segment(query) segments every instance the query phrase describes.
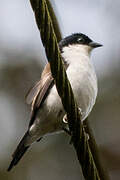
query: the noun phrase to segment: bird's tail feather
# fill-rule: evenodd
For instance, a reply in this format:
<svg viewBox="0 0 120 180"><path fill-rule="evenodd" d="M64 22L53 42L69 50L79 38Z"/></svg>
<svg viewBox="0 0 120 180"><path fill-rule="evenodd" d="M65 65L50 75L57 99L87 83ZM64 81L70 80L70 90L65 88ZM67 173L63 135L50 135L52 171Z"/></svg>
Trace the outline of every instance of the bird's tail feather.
<svg viewBox="0 0 120 180"><path fill-rule="evenodd" d="M24 154L30 146L29 145L25 145L26 143L26 141L29 135L28 131L27 131L22 139L16 149L12 156L13 158L8 168L8 171L10 171L13 167L14 166L18 163Z"/></svg>

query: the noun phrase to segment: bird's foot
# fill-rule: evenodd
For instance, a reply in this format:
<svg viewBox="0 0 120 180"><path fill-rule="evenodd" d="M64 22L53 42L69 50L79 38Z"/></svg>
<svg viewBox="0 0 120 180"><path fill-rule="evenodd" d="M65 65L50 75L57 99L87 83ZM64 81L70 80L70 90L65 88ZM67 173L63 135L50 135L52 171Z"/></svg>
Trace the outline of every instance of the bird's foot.
<svg viewBox="0 0 120 180"><path fill-rule="evenodd" d="M65 114L63 118L63 122L66 124L68 124L67 114Z"/></svg>
<svg viewBox="0 0 120 180"><path fill-rule="evenodd" d="M83 115L83 112L81 108L79 106L78 109L81 116Z"/></svg>
<svg viewBox="0 0 120 180"><path fill-rule="evenodd" d="M74 143L73 142L73 137L70 131L71 130L67 130L69 129L63 127L63 129L67 134L71 136L70 144ZM68 124L67 114L65 114L63 118L63 122L64 124ZM78 109L81 116L82 116L83 113L81 108L79 107ZM87 133L87 137L89 140L89 135ZM83 124L83 121L80 122Z"/></svg>
<svg viewBox="0 0 120 180"><path fill-rule="evenodd" d="M63 118L63 122L66 124L68 124L67 114L65 114ZM81 108L79 107L78 109L80 114L82 115L83 113Z"/></svg>

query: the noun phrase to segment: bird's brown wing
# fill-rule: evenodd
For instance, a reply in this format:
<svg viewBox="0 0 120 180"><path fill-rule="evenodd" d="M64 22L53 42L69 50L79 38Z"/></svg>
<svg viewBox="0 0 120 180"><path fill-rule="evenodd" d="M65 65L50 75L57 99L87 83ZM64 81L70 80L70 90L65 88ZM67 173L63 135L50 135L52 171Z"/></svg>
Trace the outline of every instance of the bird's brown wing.
<svg viewBox="0 0 120 180"><path fill-rule="evenodd" d="M48 95L50 90L54 84L54 80L51 73L50 64L48 63L45 67L41 76L41 78L39 82L37 82L35 86L31 88L27 94L26 99L27 104L31 104L31 117L29 125L29 127L33 124L34 120L39 109Z"/></svg>
<svg viewBox="0 0 120 180"><path fill-rule="evenodd" d="M33 87L29 89L28 93L26 95L25 100L26 98L26 102L28 105L32 104L33 101L36 96L41 88L41 80L39 80Z"/></svg>
<svg viewBox="0 0 120 180"><path fill-rule="evenodd" d="M32 125L36 117L36 115L38 111L42 105L49 93L51 88L52 88L54 84L54 80L51 73L50 64L48 63L45 67L41 76L41 78L39 82L37 82L37 84L31 89L27 95L26 99L28 104L31 104L31 117L29 125L29 127ZM65 68L66 70L68 66L68 64L63 60Z"/></svg>

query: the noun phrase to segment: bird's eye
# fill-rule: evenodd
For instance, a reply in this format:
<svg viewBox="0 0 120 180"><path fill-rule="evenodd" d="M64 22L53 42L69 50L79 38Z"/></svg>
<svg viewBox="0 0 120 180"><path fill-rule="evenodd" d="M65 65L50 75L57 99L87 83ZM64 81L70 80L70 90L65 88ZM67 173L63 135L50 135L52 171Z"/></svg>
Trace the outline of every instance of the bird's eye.
<svg viewBox="0 0 120 180"><path fill-rule="evenodd" d="M83 38L78 38L78 40L77 40L79 43L83 43L84 42Z"/></svg>

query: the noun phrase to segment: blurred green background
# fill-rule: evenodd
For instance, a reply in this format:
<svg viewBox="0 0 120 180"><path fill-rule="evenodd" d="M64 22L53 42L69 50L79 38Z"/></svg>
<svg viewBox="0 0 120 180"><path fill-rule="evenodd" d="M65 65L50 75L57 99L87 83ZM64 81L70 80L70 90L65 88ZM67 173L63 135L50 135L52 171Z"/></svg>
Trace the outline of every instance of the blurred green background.
<svg viewBox="0 0 120 180"><path fill-rule="evenodd" d="M69 143L70 138L65 134L58 134L46 137L39 143L34 144L32 147L16 167L9 173L6 170L11 159L11 155L15 149L20 140L27 128L30 116L30 107L25 104L25 96L28 90L40 77L41 71L47 61L45 55L40 39L39 32L37 28L32 10L29 1L19 0L21 1L13 0L1 0L0 11L0 120L1 124L0 129L0 180L35 180L42 179L63 180L67 179L71 180L78 179L84 180L80 168L74 149ZM99 92L96 104L89 118L90 123L100 150L103 161L109 171L110 176L112 180L120 180L120 69L120 25L119 21L120 13L119 9L120 5L120 0L111 1L113 0L95 0L91 1L87 0L63 0L65 1L55 0L52 3L59 21L63 37L75 32L82 32L86 34L94 40L103 44L103 48L95 50L92 54L92 60L94 64L98 78L99 88Z"/></svg>

